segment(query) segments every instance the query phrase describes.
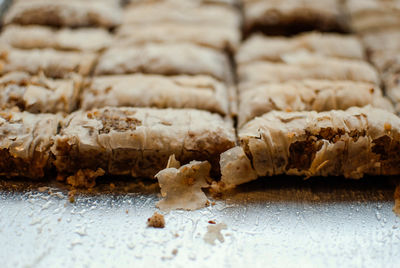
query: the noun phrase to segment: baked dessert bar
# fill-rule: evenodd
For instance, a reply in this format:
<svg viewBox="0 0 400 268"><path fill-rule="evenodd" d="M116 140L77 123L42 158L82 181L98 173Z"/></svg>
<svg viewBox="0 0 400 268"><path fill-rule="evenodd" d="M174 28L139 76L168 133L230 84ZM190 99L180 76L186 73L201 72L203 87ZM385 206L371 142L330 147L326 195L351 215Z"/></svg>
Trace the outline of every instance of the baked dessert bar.
<svg viewBox="0 0 400 268"><path fill-rule="evenodd" d="M73 76L69 79L51 79L46 77L42 74L32 76L27 73L21 72L12 72L5 75L0 78L0 106L2 110L7 109L11 109L15 107L23 111L27 111L33 113L52 113L63 112L68 113L74 110L77 106L81 83L81 79L78 75Z"/></svg>
<svg viewBox="0 0 400 268"><path fill-rule="evenodd" d="M88 110L107 106L118 107L122 106L145 107L168 108L192 108L214 112L225 115L229 114L228 92L225 85L212 77L199 75L197 76L170 76L134 74L132 75L120 75L102 76L94 77L90 83L85 88L82 94L81 103L81 109Z"/></svg>
<svg viewBox="0 0 400 268"><path fill-rule="evenodd" d="M364 59L364 51L361 43L356 37L338 34L312 32L298 35L291 37L269 37L256 34L248 38L241 46L236 56L236 60L238 64L242 64L259 60L280 62L285 55L303 51L324 56L351 59Z"/></svg>
<svg viewBox="0 0 400 268"><path fill-rule="evenodd" d="M239 126L256 117L272 111L315 111L320 112L334 110L345 110L354 106L361 107L370 105L391 111L393 111L393 107L389 100L383 97L380 88L373 84L367 83L348 81L308 80L302 80L276 84L269 84L261 85L250 90L242 91L239 96L240 101L238 122Z"/></svg>
<svg viewBox="0 0 400 268"><path fill-rule="evenodd" d="M27 26L9 25L3 29L2 33L0 36L0 42L4 43L16 48L24 49L47 48L53 48L59 50L95 51L99 51L104 49L110 45L112 41L112 37L110 33L104 29L100 28L80 28L74 29L66 28L56 29L44 26L32 25Z"/></svg>
<svg viewBox="0 0 400 268"><path fill-rule="evenodd" d="M87 52L82 53L82 52L59 51L52 49L44 49L24 50L8 48L4 46L0 48L0 73L4 74L13 71L23 71L34 75L39 73L41 70L47 77L57 78L68 77L72 73L77 73L84 76L90 74L96 58L97 57L95 53Z"/></svg>
<svg viewBox="0 0 400 268"><path fill-rule="evenodd" d="M371 65L366 62L358 60L341 59L307 55L308 54L300 54L298 55L289 55L284 58L285 63L261 61L244 64L238 66L239 86L240 90L246 90L262 83L278 83L293 80L314 79L337 80L347 80L379 84L379 78L377 72Z"/></svg>
<svg viewBox="0 0 400 268"><path fill-rule="evenodd" d="M392 51L379 51L372 54L371 60L377 67L381 74L381 77L385 87L385 91L387 95L391 98L394 103L396 107L396 111L400 113L400 51L396 52Z"/></svg>
<svg viewBox="0 0 400 268"><path fill-rule="evenodd" d="M24 0L14 0L12 5L6 14L4 20L5 25L10 23L26 25L31 24L47 25L60 27L64 26L73 27L98 26L108 28L113 28L121 23L121 13L118 1L109 1L87 0L83 1L77 0L32 0L28 1Z"/></svg>
<svg viewBox="0 0 400 268"><path fill-rule="evenodd" d="M123 24L128 24L143 25L156 23L160 24L173 22L182 24L199 25L207 25L221 27L225 27L233 29L240 29L241 25L241 17L239 11L235 8L225 5L213 5L203 4L199 1L166 0L162 1L140 1L131 4L124 8L123 20Z"/></svg>
<svg viewBox="0 0 400 268"><path fill-rule="evenodd" d="M237 50L240 42L241 36L239 28L235 28L217 25L197 24L185 24L174 22L166 22L164 23L146 24L137 26L130 24L124 24L119 27L117 31L117 45L124 46L140 45L146 43L177 43L184 42L193 43L198 45L212 48L223 51L233 52Z"/></svg>
<svg viewBox="0 0 400 268"><path fill-rule="evenodd" d="M346 0L346 6L350 16L351 24L352 29L357 32L365 32L378 31L383 29L394 28L400 28L400 0L361 0L363 1L355 0Z"/></svg>
<svg viewBox="0 0 400 268"><path fill-rule="evenodd" d="M224 81L232 82L232 75L228 57L223 53L216 50L187 43L175 44L158 44L150 43L139 46L120 47L116 46L109 48L100 58L98 64L95 70L96 75L137 73L137 72L157 74L170 75L184 74L195 75L201 74L211 76Z"/></svg>
<svg viewBox="0 0 400 268"><path fill-rule="evenodd" d="M254 179L258 176L268 176L282 174L306 176L344 176L348 178L360 178L366 175L394 175L400 173L400 118L390 112L370 107L359 108L354 107L345 111L315 112L270 112L249 122L240 129L238 135L242 149L236 149L228 152L221 156L222 182L227 181L230 187L235 185L236 170L241 170L240 166L249 169L247 179ZM238 178L238 183L244 183L243 178ZM232 169L237 163L241 163L237 169Z"/></svg>
<svg viewBox="0 0 400 268"><path fill-rule="evenodd" d="M382 52L380 51L389 52L389 51L396 52L400 52L400 28L398 29L392 29L384 30L376 32L366 33L362 36L363 43L370 55L376 52Z"/></svg>
<svg viewBox="0 0 400 268"><path fill-rule="evenodd" d="M131 175L135 177L153 177L157 172L165 167L170 155L175 154L177 160L184 164L192 160L209 160L213 167L217 168L220 154L235 145L235 132L231 122L222 118L218 115L203 111L187 109L117 108L107 107L102 109L96 109L89 111L78 111L73 113L66 118L60 133L55 139L55 144L52 150L55 156L54 165L61 174L71 174L83 169L97 170L101 168L106 174L117 175Z"/></svg>
<svg viewBox="0 0 400 268"><path fill-rule="evenodd" d="M0 111L0 154L1 158L0 165L0 175L8 177L18 176L22 176L30 178L39 178L44 176L46 170L50 168L51 157L50 148L53 143L52 137L56 134L61 119L60 115L52 114L33 114L26 112L22 112Z"/></svg>
<svg viewBox="0 0 400 268"><path fill-rule="evenodd" d="M324 31L335 30L344 30L343 19L340 10L339 1L335 0L321 0L317 1L311 0L243 0L245 23L245 29L247 32L260 30L270 34L281 34L294 33L303 31L316 29Z"/></svg>

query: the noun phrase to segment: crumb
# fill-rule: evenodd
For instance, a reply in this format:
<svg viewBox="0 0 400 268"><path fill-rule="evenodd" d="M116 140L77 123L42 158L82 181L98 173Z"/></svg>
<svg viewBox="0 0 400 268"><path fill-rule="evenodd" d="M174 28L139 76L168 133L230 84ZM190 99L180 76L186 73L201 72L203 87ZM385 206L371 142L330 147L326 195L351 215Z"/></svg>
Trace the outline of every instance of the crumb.
<svg viewBox="0 0 400 268"><path fill-rule="evenodd" d="M70 203L74 203L75 202L75 198L76 190L70 190L68 193L68 199Z"/></svg>
<svg viewBox="0 0 400 268"><path fill-rule="evenodd" d="M177 249L173 249L172 252L173 255L177 255L178 251Z"/></svg>
<svg viewBox="0 0 400 268"><path fill-rule="evenodd" d="M61 222L62 218L58 218L57 221L60 222Z"/></svg>
<svg viewBox="0 0 400 268"><path fill-rule="evenodd" d="M206 204L207 207L210 206L210 201L208 200L207 199Z"/></svg>
<svg viewBox="0 0 400 268"><path fill-rule="evenodd" d="M113 191L116 187L114 183L110 183L110 185L109 186L111 191Z"/></svg>
<svg viewBox="0 0 400 268"><path fill-rule="evenodd" d="M386 131L390 132L392 128L392 125L390 123L386 122L384 125L384 127L385 131Z"/></svg>
<svg viewBox="0 0 400 268"><path fill-rule="evenodd" d="M165 226L165 220L163 215L156 212L155 212L152 217L148 218L147 223L148 227L160 228L164 228Z"/></svg>
<svg viewBox="0 0 400 268"><path fill-rule="evenodd" d="M56 178L56 181L63 182L64 182L66 177L60 174L58 174Z"/></svg>
<svg viewBox="0 0 400 268"><path fill-rule="evenodd" d="M288 138L292 138L295 137L295 133L294 132L290 132L288 133L287 134Z"/></svg>
<svg viewBox="0 0 400 268"><path fill-rule="evenodd" d="M175 232L174 237L178 238L176 237L179 237L179 235L180 234L176 233Z"/></svg>
<svg viewBox="0 0 400 268"><path fill-rule="evenodd" d="M124 212L127 214L130 212L127 210Z"/></svg>
<svg viewBox="0 0 400 268"><path fill-rule="evenodd" d="M216 202L212 201L214 202L211 202L211 205L214 206L216 205Z"/></svg>
<svg viewBox="0 0 400 268"><path fill-rule="evenodd" d="M49 190L49 187L43 186L44 187L39 187L38 190L40 192L44 192Z"/></svg>
<svg viewBox="0 0 400 268"><path fill-rule="evenodd" d="M394 197L395 205L394 203L393 211L396 215L400 217L400 185L398 185L395 190Z"/></svg>
<svg viewBox="0 0 400 268"><path fill-rule="evenodd" d="M77 171L75 175L70 176L66 178L67 183L75 187L91 188L95 186L96 184L96 178L105 174L105 171L100 168L95 171L88 169L81 169Z"/></svg>
<svg viewBox="0 0 400 268"><path fill-rule="evenodd" d="M208 223L211 224L215 224L217 223L213 220L209 220Z"/></svg>

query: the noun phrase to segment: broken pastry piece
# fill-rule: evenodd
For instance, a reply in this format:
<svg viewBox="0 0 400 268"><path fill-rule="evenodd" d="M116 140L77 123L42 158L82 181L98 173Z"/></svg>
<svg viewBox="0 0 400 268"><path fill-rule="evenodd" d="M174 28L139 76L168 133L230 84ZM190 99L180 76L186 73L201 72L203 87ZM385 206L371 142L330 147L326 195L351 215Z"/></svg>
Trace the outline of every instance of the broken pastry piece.
<svg viewBox="0 0 400 268"><path fill-rule="evenodd" d="M400 118L390 112L370 107L358 108L354 107L345 111L315 112L270 112L249 122L240 129L238 135L240 143L255 172L259 177L283 174L305 176L340 176L357 179L367 175L395 175L400 173ZM235 170L223 170L230 165L223 164L221 174L229 174L229 177L222 178L222 182L226 181L231 185L235 185ZM238 157L230 156L229 161L237 162L239 158L243 158L241 151L237 150ZM241 178L237 184L245 182ZM222 162L226 157L221 156ZM250 181L255 177L249 177Z"/></svg>
<svg viewBox="0 0 400 268"><path fill-rule="evenodd" d="M77 27L94 26L108 28L112 28L119 25L121 22L121 13L118 1L109 1L87 0L83 1L77 0L32 0L28 1L24 0L16 0L5 15L4 24L12 24L10 23L26 25L32 24L56 26L57 27Z"/></svg>
<svg viewBox="0 0 400 268"><path fill-rule="evenodd" d="M59 50L93 51L99 51L104 49L110 45L112 41L112 37L110 33L104 29L100 28L85 28L71 29L67 28L55 29L49 27L34 25L25 26L13 25L8 25L3 31L0 37L0 42L7 44L15 48L24 49L47 48L53 48Z"/></svg>
<svg viewBox="0 0 400 268"><path fill-rule="evenodd" d="M78 75L73 76L69 79L52 79L48 78L42 74L36 76L32 76L24 72L12 72L5 75L0 78L0 105L1 109L11 109L15 107L22 111L27 111L33 113L52 113L63 112L68 113L74 110L77 106L81 83L81 79Z"/></svg>
<svg viewBox="0 0 400 268"><path fill-rule="evenodd" d="M138 72L147 73L169 75L176 75L181 74L196 75L200 74L205 75L209 75L215 78L225 81L232 82L232 75L228 57L223 53L210 48L202 47L192 44L187 43L175 44L157 44L151 43L139 46L119 47L113 47L109 49L100 57L99 62L95 70L95 75L123 74L136 73Z"/></svg>
<svg viewBox="0 0 400 268"><path fill-rule="evenodd" d="M31 178L40 178L44 176L45 172L49 169L52 158L50 148L53 144L53 138L56 133L61 120L61 116L54 114L33 114L26 112L1 111L0 114L0 145L0 175L10 177L21 176Z"/></svg>
<svg viewBox="0 0 400 268"><path fill-rule="evenodd" d="M239 28L232 28L216 25L194 24L187 24L168 22L169 23L155 24L145 24L135 28L135 25L125 24L118 28L115 44L119 46L125 46L140 45L146 43L191 43L224 51L234 52L238 48L241 38Z"/></svg>
<svg viewBox="0 0 400 268"><path fill-rule="evenodd" d="M246 90L262 83L279 83L293 80L314 79L337 80L347 80L379 84L379 77L377 72L371 65L366 62L358 60L341 59L333 58L326 58L314 55L305 54L285 56L284 63L279 63L263 61L254 62L238 66L239 86L240 90Z"/></svg>
<svg viewBox="0 0 400 268"><path fill-rule="evenodd" d="M221 116L204 111L185 109L119 108L104 108L87 111L78 111L73 113L66 118L60 133L55 139L55 144L52 149L55 156L54 164L60 174L72 174L81 169L87 169L96 170L101 167L107 174L116 175L130 175L134 177L141 177L152 178L157 172L165 167L169 156L174 154L180 163L187 163L194 159L201 160L208 160L212 163L214 170L218 171L219 154L235 145L235 133L231 122L224 120Z"/></svg>
<svg viewBox="0 0 400 268"><path fill-rule="evenodd" d="M81 108L86 110L108 106L117 107L123 106L130 107L182 108L193 108L227 115L229 111L228 94L226 86L222 83L212 77L199 75L197 76L171 76L167 77L159 75L152 75L134 74L132 75L118 75L94 77L90 83L83 92L81 102Z"/></svg>
<svg viewBox="0 0 400 268"><path fill-rule="evenodd" d="M201 162L199 161L193 161L183 166L179 165L175 167L168 167L160 171L155 176L158 180L161 190L162 199L155 205L162 210L167 211L176 209L193 210L202 208L206 206L208 200L202 189L209 187L208 181L212 180L209 176L211 165L206 161Z"/></svg>
<svg viewBox="0 0 400 268"><path fill-rule="evenodd" d="M350 22L352 30L356 32L375 32L379 31L383 29L395 28L399 28L400 24L400 2L397 0L347 0L346 5L350 18Z"/></svg>
<svg viewBox="0 0 400 268"><path fill-rule="evenodd" d="M332 31L342 31L346 30L341 13L338 0L322 0L318 1L308 0L243 0L245 22L244 23L246 33L257 31L262 31L268 34L289 34L311 30Z"/></svg>
<svg viewBox="0 0 400 268"><path fill-rule="evenodd" d="M310 80L301 80L275 84L263 84L249 90L240 91L239 115L238 122L239 126L256 117L274 110L279 111L314 111L345 110L354 106L361 107L369 105L390 111L394 111L393 107L389 100L382 96L381 89L374 84L358 82L348 81Z"/></svg>
<svg viewBox="0 0 400 268"><path fill-rule="evenodd" d="M292 54L304 51L322 56L350 59L358 59L360 60L364 58L364 53L363 48L359 40L353 36L329 33L322 33L312 32L290 37L268 37L257 34L253 35L242 44L236 56L236 60L238 64L242 64L254 61L269 61L280 62L284 58L286 54Z"/></svg>
<svg viewBox="0 0 400 268"><path fill-rule="evenodd" d="M70 76L72 72L85 76L90 73L94 64L96 57L96 53L86 52L73 52L59 51L52 49L44 49L24 50L1 47L0 50L0 73L4 74L9 72L18 71L28 72L34 76L42 71L47 77L56 78L64 78Z"/></svg>

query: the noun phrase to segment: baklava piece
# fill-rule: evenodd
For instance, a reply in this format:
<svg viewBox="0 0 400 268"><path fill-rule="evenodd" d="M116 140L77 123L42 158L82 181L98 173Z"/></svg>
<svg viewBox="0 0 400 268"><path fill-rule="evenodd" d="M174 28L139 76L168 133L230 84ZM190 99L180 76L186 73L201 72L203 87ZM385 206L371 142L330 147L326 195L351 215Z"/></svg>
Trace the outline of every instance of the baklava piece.
<svg viewBox="0 0 400 268"><path fill-rule="evenodd" d="M211 5L199 3L199 1L165 0L161 1L138 1L129 5L124 8L124 13L123 24L133 24L138 26L142 25L155 24L161 24L173 22L188 25L204 25L224 27L232 29L240 29L241 25L241 17L239 11L235 8L225 5Z"/></svg>
<svg viewBox="0 0 400 268"><path fill-rule="evenodd" d="M5 75L0 78L0 106L2 110L7 109L11 109L15 107L22 111L27 111L33 113L52 113L63 112L68 113L73 111L77 106L81 83L81 79L78 75L73 76L69 79L52 79L45 77L42 73L36 76L32 76L23 72L13 72Z"/></svg>
<svg viewBox="0 0 400 268"><path fill-rule="evenodd" d="M138 46L122 47L111 47L100 57L99 62L95 70L95 75L121 74L138 73L136 72L169 75L174 75L183 74L196 75L200 74L205 75L209 75L220 80L232 82L232 75L228 57L223 53L216 50L187 43L175 44L158 44L151 43Z"/></svg>
<svg viewBox="0 0 400 268"><path fill-rule="evenodd" d="M193 108L227 115L229 111L228 94L226 86L212 77L199 75L197 76L170 76L133 74L131 75L122 75L102 76L94 77L84 90L82 94L81 104L81 108L85 110L89 110L93 108L99 108L107 106L118 107L124 106L129 107L145 107L168 108Z"/></svg>
<svg viewBox="0 0 400 268"><path fill-rule="evenodd" d="M300 54L288 55L280 62L276 62L260 61L243 64L238 66L239 87L243 90L250 88L262 83L277 83L295 80L314 79L337 80L346 80L379 84L379 77L377 72L370 64L365 61L322 57L305 53L298 53Z"/></svg>
<svg viewBox="0 0 400 268"><path fill-rule="evenodd" d="M224 166L228 168L235 165L239 160L252 167L257 176L269 176L282 174L304 176L340 176L357 179L367 175L395 175L400 173L400 118L390 112L370 107L358 108L354 107L345 111L315 112L270 112L247 123L239 131L238 135L242 150L236 149L233 154L221 156L221 161L225 161L221 166L223 176L220 184L223 188L225 180L230 187L245 182L241 177L235 182L236 174L235 170L224 170ZM255 176L248 176L248 180L255 179ZM226 161L233 162L229 166Z"/></svg>
<svg viewBox="0 0 400 268"><path fill-rule="evenodd" d="M48 48L53 48L59 50L93 51L99 51L108 47L112 41L112 37L110 33L104 29L100 28L83 28L71 29L67 28L55 29L49 27L34 25L25 26L13 25L8 25L3 31L0 37L0 42L4 43L16 48L23 49Z"/></svg>
<svg viewBox="0 0 400 268"><path fill-rule="evenodd" d="M288 34L311 30L331 31L335 30L340 31L347 30L343 22L343 18L338 0L320 0L318 1L310 0L243 0L245 23L245 32L262 31L269 34Z"/></svg>
<svg viewBox="0 0 400 268"><path fill-rule="evenodd" d="M2 111L0 114L0 153L1 157L0 166L0 175L10 177L21 176L31 178L38 178L43 177L46 171L50 168L51 158L50 148L53 144L53 138L57 131L61 119L59 115L51 114L33 114L26 112L10 112Z"/></svg>
<svg viewBox="0 0 400 268"><path fill-rule="evenodd" d="M256 34L247 39L241 46L236 56L236 61L240 64L244 64L253 61L272 61L277 62L281 61L286 55L304 51L323 56L350 59L364 59L364 53L362 45L356 37L338 34L328 33L322 33L312 32L302 34L292 37L269 37Z"/></svg>
<svg viewBox="0 0 400 268"><path fill-rule="evenodd" d="M11 7L5 15L4 22L6 24L11 24L9 23L27 25L32 24L47 25L59 27L65 26L70 27L98 26L106 28L112 28L119 25L121 22L121 13L118 1L98 0L87 0L83 1L77 0L32 0L28 1L24 0L15 0Z"/></svg>
<svg viewBox="0 0 400 268"><path fill-rule="evenodd" d="M346 3L350 18L351 23L351 27L354 31L359 32L365 32L378 31L383 29L396 28L398 29L400 26L400 0L347 0Z"/></svg>
<svg viewBox="0 0 400 268"><path fill-rule="evenodd" d="M225 26L201 24L184 24L177 22L168 22L160 24L148 24L140 25L124 24L119 27L117 31L115 44L119 46L135 46L147 43L191 43L223 51L233 52L236 51L239 45L241 37L239 28L230 28Z"/></svg>
<svg viewBox="0 0 400 268"><path fill-rule="evenodd" d="M95 62L97 56L95 53L87 52L58 51L53 49L40 49L28 50L12 49L4 46L0 48L0 73L4 74L9 72L18 71L28 72L34 76L42 71L47 77L56 78L61 78L70 76L71 73L76 73L85 76L90 73Z"/></svg>
<svg viewBox="0 0 400 268"><path fill-rule="evenodd" d="M115 175L130 175L134 177L154 177L155 174L166 166L169 156L174 154L179 162L184 164L194 159L199 161L208 160L213 165L214 171L218 170L219 154L235 145L235 132L231 122L217 115L204 111L185 109L118 108L110 108L96 109L89 111L77 111L68 116L64 121L64 125L55 141L55 145L52 150L56 158L54 163L60 174L70 174L82 169L96 170L100 168L108 174Z"/></svg>
<svg viewBox="0 0 400 268"><path fill-rule="evenodd" d="M373 84L359 82L345 81L313 80L302 80L276 84L274 83L261 85L249 90L245 90L239 93L239 126L256 117L274 110L279 111L315 111L319 112L333 110L345 110L354 106L361 107L369 105L390 111L394 110L390 101L383 96L380 88Z"/></svg>

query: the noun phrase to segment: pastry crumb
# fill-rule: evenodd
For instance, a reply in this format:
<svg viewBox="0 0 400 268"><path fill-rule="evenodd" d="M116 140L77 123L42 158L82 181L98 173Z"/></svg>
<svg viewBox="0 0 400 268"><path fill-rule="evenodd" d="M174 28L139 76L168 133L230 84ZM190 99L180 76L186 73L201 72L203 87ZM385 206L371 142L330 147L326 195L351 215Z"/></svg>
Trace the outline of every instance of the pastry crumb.
<svg viewBox="0 0 400 268"><path fill-rule="evenodd" d="M38 190L40 192L45 192L49 190L49 187L45 186L41 187L39 187Z"/></svg>
<svg viewBox="0 0 400 268"><path fill-rule="evenodd" d="M221 232L223 230L227 229L227 225L224 223L220 223L218 224L208 225L207 228L207 232L204 236L204 238L203 238L206 243L213 245L215 245L215 240L217 240L221 242L222 244L224 241L224 237Z"/></svg>
<svg viewBox="0 0 400 268"><path fill-rule="evenodd" d="M215 224L217 223L213 220L209 220L208 223L211 224Z"/></svg>
<svg viewBox="0 0 400 268"><path fill-rule="evenodd" d="M173 249L172 252L173 255L177 255L178 251L177 249Z"/></svg>
<svg viewBox="0 0 400 268"><path fill-rule="evenodd" d="M81 169L77 171L75 175L70 176L66 178L67 183L74 187L91 188L95 186L96 184L96 178L104 175L105 173L104 169L99 168L95 171L88 169Z"/></svg>
<svg viewBox="0 0 400 268"><path fill-rule="evenodd" d="M394 203L393 211L396 215L400 217L400 185L398 185L395 190L394 197L395 205Z"/></svg>
<svg viewBox="0 0 400 268"><path fill-rule="evenodd" d="M70 203L74 203L75 202L75 198L76 190L70 190L68 193L68 199Z"/></svg>
<svg viewBox="0 0 400 268"><path fill-rule="evenodd" d="M163 215L156 212L149 218L148 217L147 223L148 227L159 228L164 228L165 226L165 220Z"/></svg>

